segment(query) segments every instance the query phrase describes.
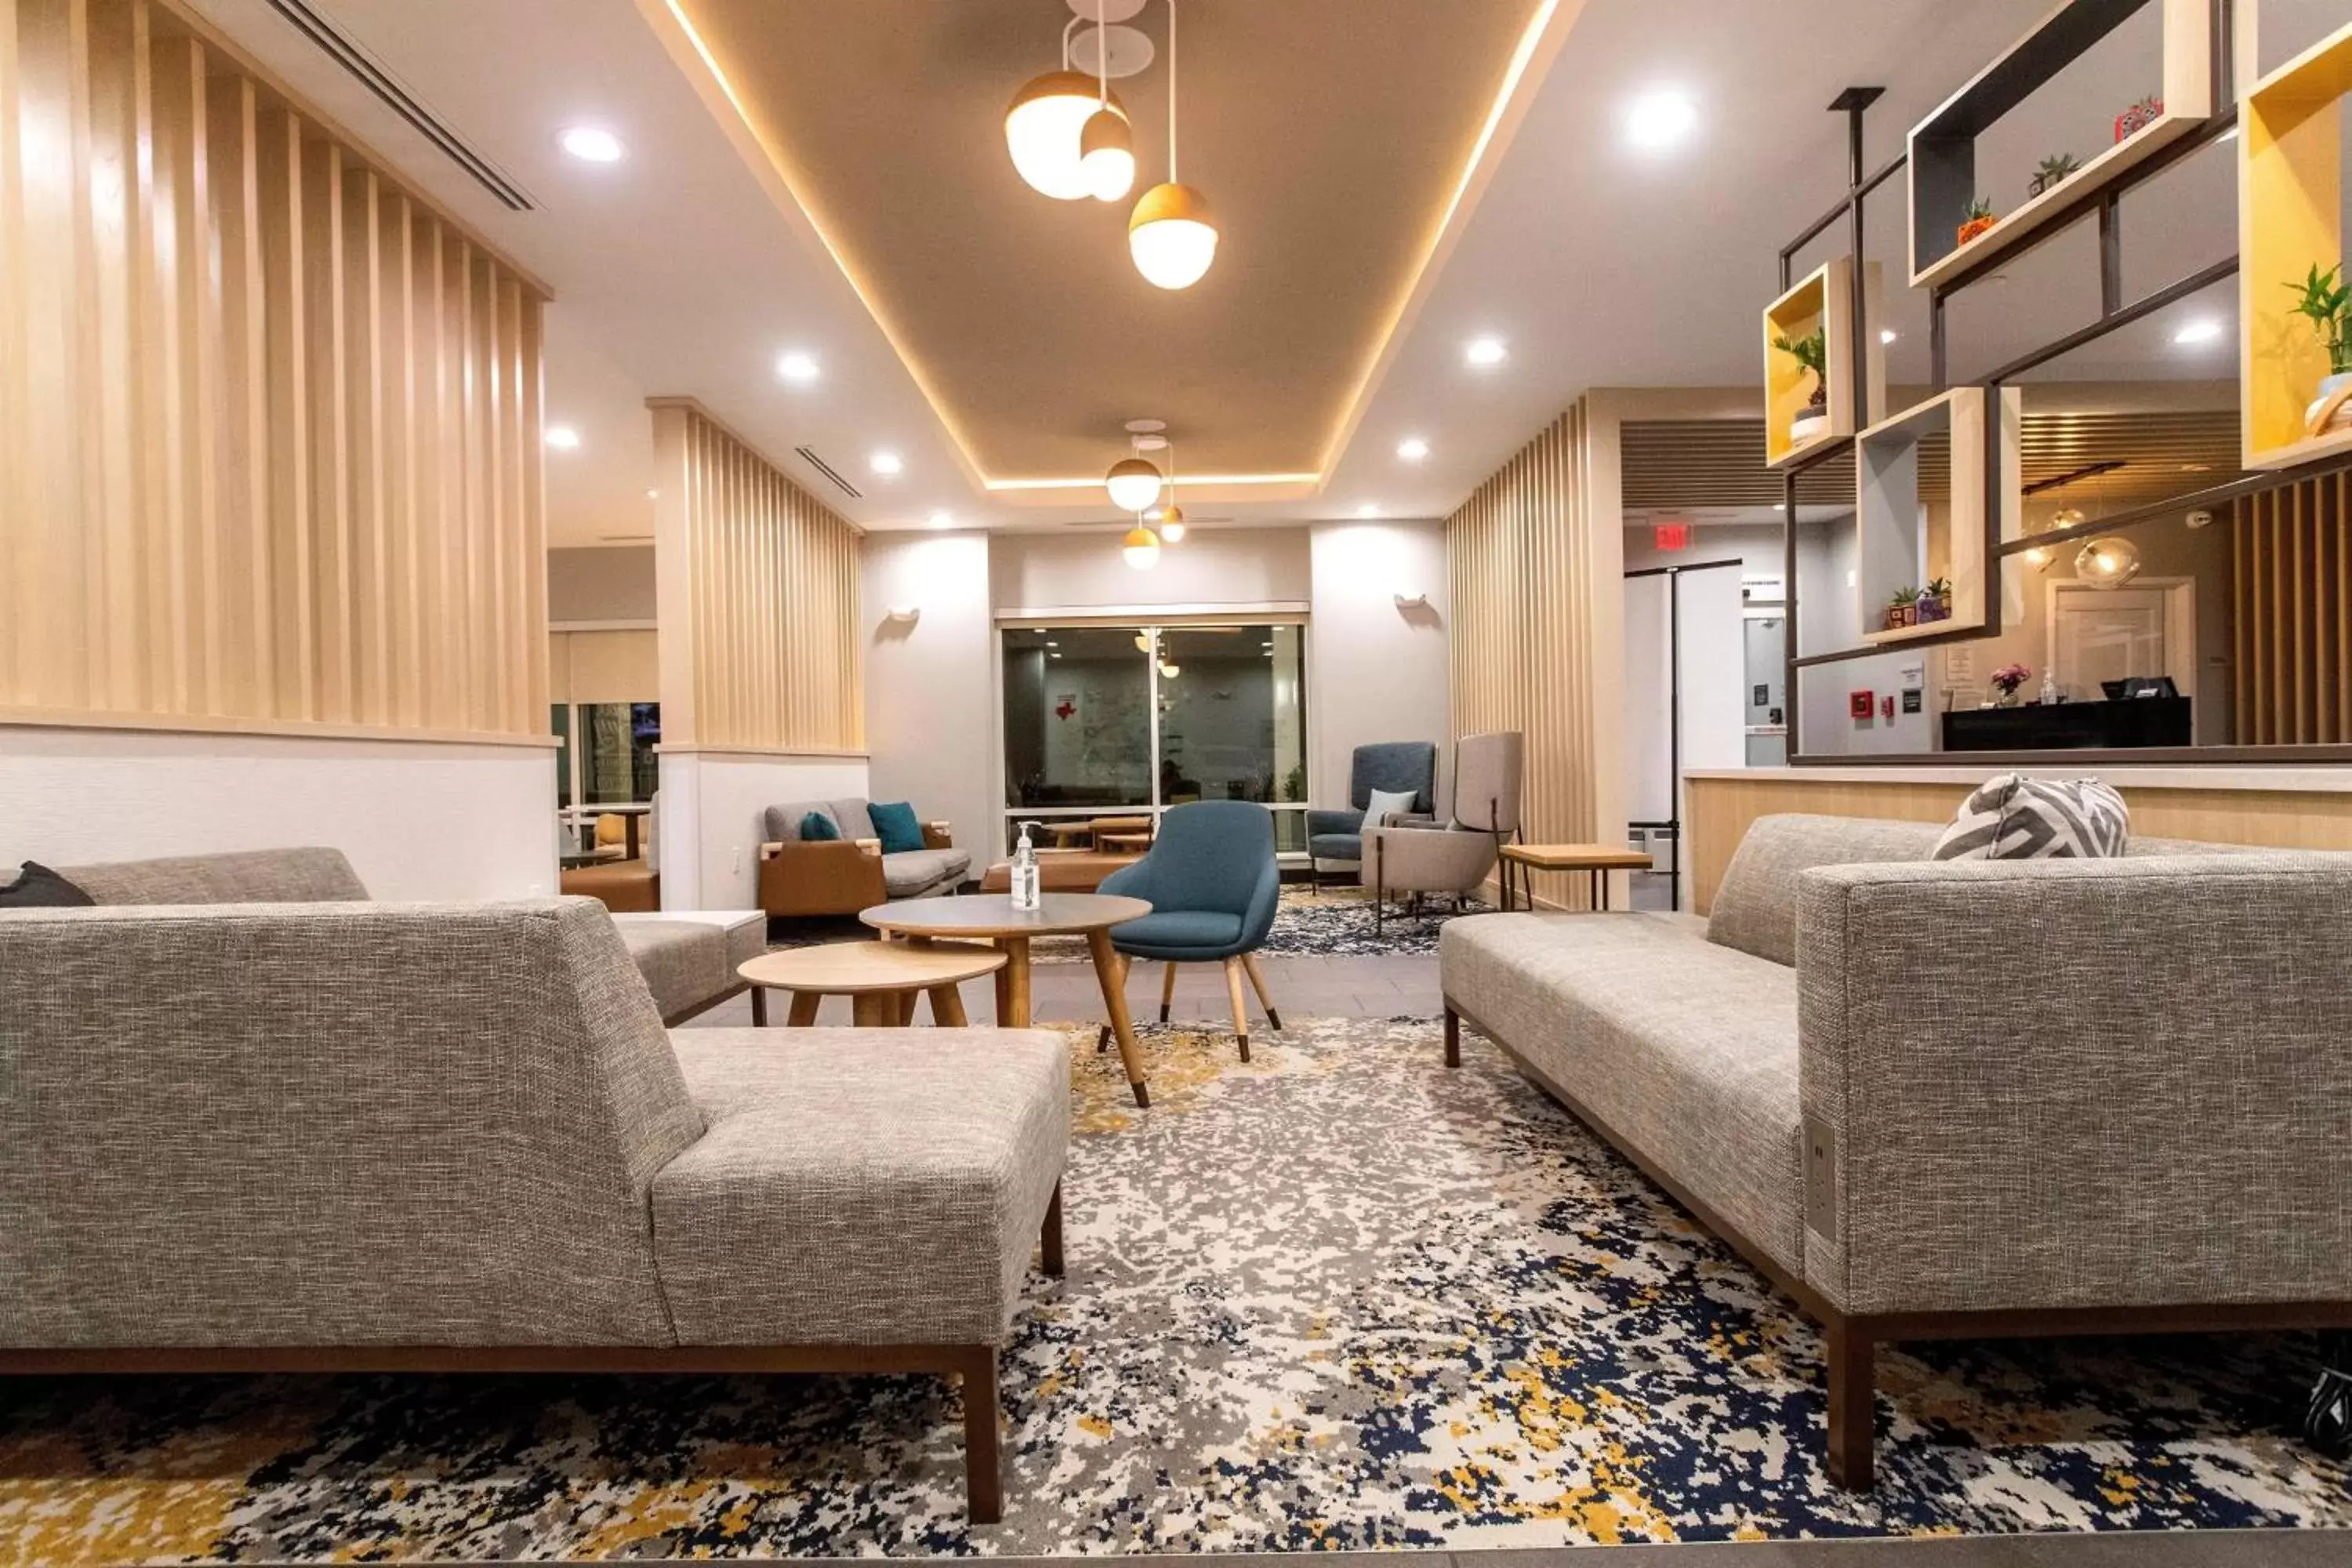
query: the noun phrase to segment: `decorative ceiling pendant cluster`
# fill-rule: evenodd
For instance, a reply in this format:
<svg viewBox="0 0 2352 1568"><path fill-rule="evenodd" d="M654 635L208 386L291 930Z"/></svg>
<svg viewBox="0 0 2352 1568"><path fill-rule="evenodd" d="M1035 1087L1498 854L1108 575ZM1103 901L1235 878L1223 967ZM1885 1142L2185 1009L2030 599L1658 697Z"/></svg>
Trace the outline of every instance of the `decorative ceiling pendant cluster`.
<svg viewBox="0 0 2352 1568"><path fill-rule="evenodd" d="M1138 521L1121 541L1126 563L1136 570L1148 570L1158 563L1162 544L1180 543L1186 532L1184 515L1175 498L1176 477L1172 446L1165 434L1165 423L1151 419L1138 419L1127 423L1132 454L1112 465L1104 480L1111 501L1122 510L1135 512ZM1168 465L1166 473L1146 454L1165 453Z"/></svg>
<svg viewBox="0 0 2352 1568"><path fill-rule="evenodd" d="M1124 106L1108 85L1113 75L1132 75L1150 61L1150 42L1136 30L1114 25L1138 14L1144 0L1069 0L1076 16L1064 30L1062 68L1030 81L1015 96L1006 113L1006 140L1015 168L1030 186L1053 199L1117 201L1129 195L1136 172L1132 126ZM1191 287L1209 271L1220 238L1206 200L1198 190L1180 182L1177 142L1176 0L1168 0L1169 179L1145 192L1129 216L1129 247L1136 268L1149 282L1171 291ZM1072 68L1072 34L1081 21L1094 22L1095 75Z"/></svg>

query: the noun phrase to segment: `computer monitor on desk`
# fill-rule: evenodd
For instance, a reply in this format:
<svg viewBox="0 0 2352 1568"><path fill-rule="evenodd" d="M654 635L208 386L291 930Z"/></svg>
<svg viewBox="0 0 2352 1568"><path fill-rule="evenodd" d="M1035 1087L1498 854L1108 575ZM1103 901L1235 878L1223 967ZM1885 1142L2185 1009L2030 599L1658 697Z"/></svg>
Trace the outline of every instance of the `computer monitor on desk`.
<svg viewBox="0 0 2352 1568"><path fill-rule="evenodd" d="M2169 675L2103 680L2101 686L2105 697L2111 700L2150 698L2177 698L2179 694L2174 680Z"/></svg>

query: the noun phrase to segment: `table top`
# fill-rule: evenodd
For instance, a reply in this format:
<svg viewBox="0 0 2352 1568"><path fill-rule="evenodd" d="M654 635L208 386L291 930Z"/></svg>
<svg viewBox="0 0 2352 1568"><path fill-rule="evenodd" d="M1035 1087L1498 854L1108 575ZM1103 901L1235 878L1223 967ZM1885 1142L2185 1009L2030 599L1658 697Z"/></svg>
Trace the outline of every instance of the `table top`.
<svg viewBox="0 0 2352 1568"><path fill-rule="evenodd" d="M1543 870L1647 869L1654 864L1651 855L1617 846L1598 844L1507 844L1499 849L1503 858Z"/></svg>
<svg viewBox="0 0 2352 1568"><path fill-rule="evenodd" d="M896 942L856 941L768 952L740 964L737 973L746 983L772 988L840 994L921 989L982 977L1004 966L1008 956L1001 951L966 943L949 945Z"/></svg>
<svg viewBox="0 0 2352 1568"><path fill-rule="evenodd" d="M1081 893L1045 893L1037 910L1013 910L1009 895L945 896L892 902L861 910L860 921L877 929L914 936L970 937L1022 937L1087 932L1113 926L1148 915L1153 907L1147 901L1130 898Z"/></svg>

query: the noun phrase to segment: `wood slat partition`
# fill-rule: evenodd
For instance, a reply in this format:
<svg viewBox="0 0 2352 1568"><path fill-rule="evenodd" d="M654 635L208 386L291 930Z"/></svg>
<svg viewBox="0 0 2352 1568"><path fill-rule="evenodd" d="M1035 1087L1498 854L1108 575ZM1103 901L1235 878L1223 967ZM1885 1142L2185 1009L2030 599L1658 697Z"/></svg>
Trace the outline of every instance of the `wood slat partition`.
<svg viewBox="0 0 2352 1568"><path fill-rule="evenodd" d="M2352 744L2352 472L2340 472L2279 487L2242 500L2233 507L2234 648L2236 674L2235 742L2242 745Z"/></svg>
<svg viewBox="0 0 2352 1568"><path fill-rule="evenodd" d="M1614 574L1600 582L1592 562L1594 518L1590 408L1581 401L1557 419L1476 490L1447 521L1451 705L1457 735L1515 729L1525 735L1524 836L1530 842L1590 842L1600 834L1600 726L1602 706L1619 701L1616 693L1595 691L1594 618L1584 611L1601 595L1621 592ZM1586 878L1538 872L1535 890L1538 900L1566 910L1591 907Z"/></svg>
<svg viewBox="0 0 2352 1568"><path fill-rule="evenodd" d="M862 645L859 632L858 531L809 494L690 399L652 399L658 488L656 510L664 749L852 753L864 748Z"/></svg>
<svg viewBox="0 0 2352 1568"><path fill-rule="evenodd" d="M547 294L166 0L0 0L0 721L539 740L548 735L540 320Z"/></svg>

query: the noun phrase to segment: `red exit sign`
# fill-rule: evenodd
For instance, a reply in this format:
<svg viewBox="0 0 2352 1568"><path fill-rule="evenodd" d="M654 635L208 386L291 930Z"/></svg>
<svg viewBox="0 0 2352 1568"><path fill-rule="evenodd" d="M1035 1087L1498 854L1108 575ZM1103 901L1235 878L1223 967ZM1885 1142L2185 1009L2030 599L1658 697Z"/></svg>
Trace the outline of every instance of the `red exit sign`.
<svg viewBox="0 0 2352 1568"><path fill-rule="evenodd" d="M1685 522L1657 523L1654 527L1654 548L1660 552L1678 552L1687 549L1689 541L1689 525Z"/></svg>

